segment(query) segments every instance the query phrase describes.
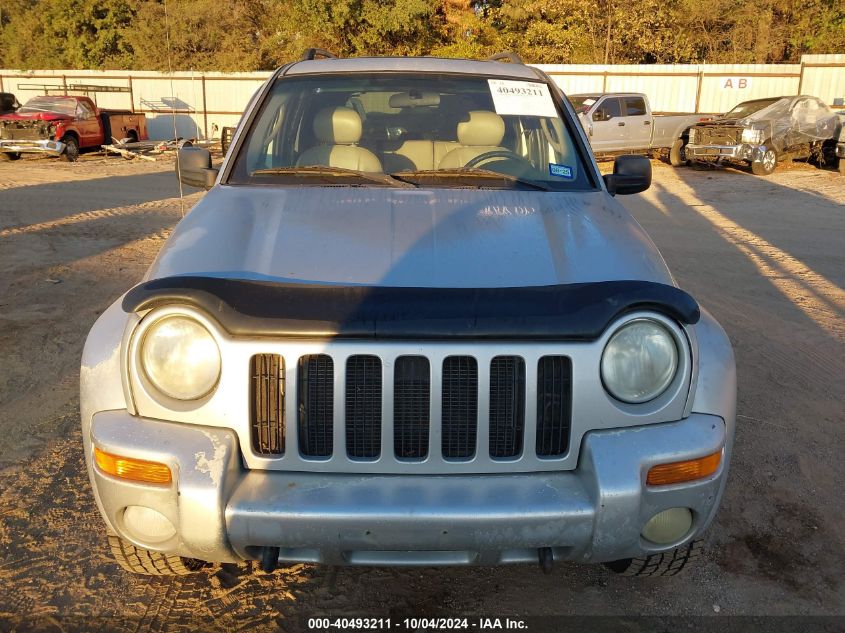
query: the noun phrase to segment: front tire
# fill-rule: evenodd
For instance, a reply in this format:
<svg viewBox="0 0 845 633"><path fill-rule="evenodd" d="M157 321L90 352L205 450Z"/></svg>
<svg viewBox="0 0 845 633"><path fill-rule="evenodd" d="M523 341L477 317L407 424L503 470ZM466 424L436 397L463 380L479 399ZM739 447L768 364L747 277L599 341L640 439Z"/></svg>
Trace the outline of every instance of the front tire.
<svg viewBox="0 0 845 633"><path fill-rule="evenodd" d="M695 540L686 545L667 552L649 555L639 558L626 559L605 563L606 567L618 574L625 576L650 577L663 576L673 576L679 574L687 565L691 564L699 558L702 552L702 540Z"/></svg>
<svg viewBox="0 0 845 633"><path fill-rule="evenodd" d="M759 161L755 161L751 163L751 169L753 174L759 176L767 176L774 172L777 166L778 159L776 151L771 148L767 148Z"/></svg>
<svg viewBox="0 0 845 633"><path fill-rule="evenodd" d="M160 576L182 576L192 574L207 566L205 562L176 555L161 553L139 548L113 534L108 534L108 542L113 556L118 564L125 570L139 575Z"/></svg>
<svg viewBox="0 0 845 633"><path fill-rule="evenodd" d="M61 156L67 162L76 162L79 158L79 147L78 142L74 136L66 136L61 139L61 142L65 144L65 149Z"/></svg>
<svg viewBox="0 0 845 633"><path fill-rule="evenodd" d="M21 152L0 152L0 161L13 161L17 160L21 158Z"/></svg>
<svg viewBox="0 0 845 633"><path fill-rule="evenodd" d="M686 156L685 150L686 144L685 140L682 137L674 141L669 151L669 162L674 167L686 166L689 162Z"/></svg>

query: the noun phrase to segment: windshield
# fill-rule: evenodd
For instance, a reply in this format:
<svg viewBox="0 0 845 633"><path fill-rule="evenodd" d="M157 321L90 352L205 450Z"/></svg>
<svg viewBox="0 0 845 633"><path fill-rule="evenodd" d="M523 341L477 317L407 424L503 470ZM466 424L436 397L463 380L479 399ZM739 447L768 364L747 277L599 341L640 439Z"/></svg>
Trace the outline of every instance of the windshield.
<svg viewBox="0 0 845 633"><path fill-rule="evenodd" d="M567 98L572 105L577 114L586 113L590 108L599 99L599 95L568 95Z"/></svg>
<svg viewBox="0 0 845 633"><path fill-rule="evenodd" d="M758 100L740 103L727 113L725 114L725 118L735 118L739 119L744 118L769 106L781 100L776 98L774 99L762 100Z"/></svg>
<svg viewBox="0 0 845 633"><path fill-rule="evenodd" d="M40 96L29 100L19 111L20 113L51 112L60 114L74 116L76 105L76 99L65 97Z"/></svg>
<svg viewBox="0 0 845 633"><path fill-rule="evenodd" d="M307 76L279 79L270 91L235 160L229 183L358 186L513 188L553 190L586 190L594 187L567 123L560 117L547 84L540 82L437 75L361 74Z"/></svg>

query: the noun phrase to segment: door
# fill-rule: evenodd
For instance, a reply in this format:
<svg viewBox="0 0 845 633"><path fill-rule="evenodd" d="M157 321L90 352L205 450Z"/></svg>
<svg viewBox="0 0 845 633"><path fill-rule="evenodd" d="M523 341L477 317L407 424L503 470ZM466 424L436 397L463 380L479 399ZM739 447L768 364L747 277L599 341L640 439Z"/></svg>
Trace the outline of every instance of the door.
<svg viewBox="0 0 845 633"><path fill-rule="evenodd" d="M626 136L626 123L622 115L622 105L620 99L616 97L604 97L594 108L590 116L589 127L592 131L589 137L594 152L606 152L617 151L625 148Z"/></svg>
<svg viewBox="0 0 845 633"><path fill-rule="evenodd" d="M81 100L77 102L76 113L76 121L75 121L80 138L80 147L89 147L99 145L103 143L101 122L91 104L85 100ZM107 142L111 142L110 138Z"/></svg>
<svg viewBox="0 0 845 633"><path fill-rule="evenodd" d="M647 149L651 146L653 124L651 116L647 109L644 97L640 96L630 96L622 98L626 125L625 130L626 149L635 150Z"/></svg>

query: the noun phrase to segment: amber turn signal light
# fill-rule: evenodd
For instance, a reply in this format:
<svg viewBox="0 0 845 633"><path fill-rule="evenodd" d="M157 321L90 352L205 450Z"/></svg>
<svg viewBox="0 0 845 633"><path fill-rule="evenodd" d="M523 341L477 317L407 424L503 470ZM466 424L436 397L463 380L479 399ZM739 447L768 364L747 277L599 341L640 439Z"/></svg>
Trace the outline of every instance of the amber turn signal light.
<svg viewBox="0 0 845 633"><path fill-rule="evenodd" d="M114 455L103 451L95 447L94 451L95 461L100 470L115 477L141 482L159 484L169 484L172 480L171 471L167 465L160 463Z"/></svg>
<svg viewBox="0 0 845 633"><path fill-rule="evenodd" d="M692 481L710 476L717 471L721 461L722 450L697 459L658 465L651 468L647 474L647 485L665 485Z"/></svg>

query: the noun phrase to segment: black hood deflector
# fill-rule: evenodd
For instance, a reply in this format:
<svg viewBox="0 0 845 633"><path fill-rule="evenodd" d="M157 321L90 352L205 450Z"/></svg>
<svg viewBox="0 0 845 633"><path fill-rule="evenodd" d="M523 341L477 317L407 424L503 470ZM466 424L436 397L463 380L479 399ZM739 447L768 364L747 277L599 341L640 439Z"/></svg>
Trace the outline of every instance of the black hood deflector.
<svg viewBox="0 0 845 633"><path fill-rule="evenodd" d="M700 317L699 305L689 294L673 286L648 281L626 280L547 286L497 288L432 288L350 286L272 282L199 276L174 276L144 282L128 292L121 303L125 312L132 313L170 304L195 306L214 318L232 335L258 335L376 339L523 339L596 340L617 317L636 310L652 310L685 324L695 324Z"/></svg>

